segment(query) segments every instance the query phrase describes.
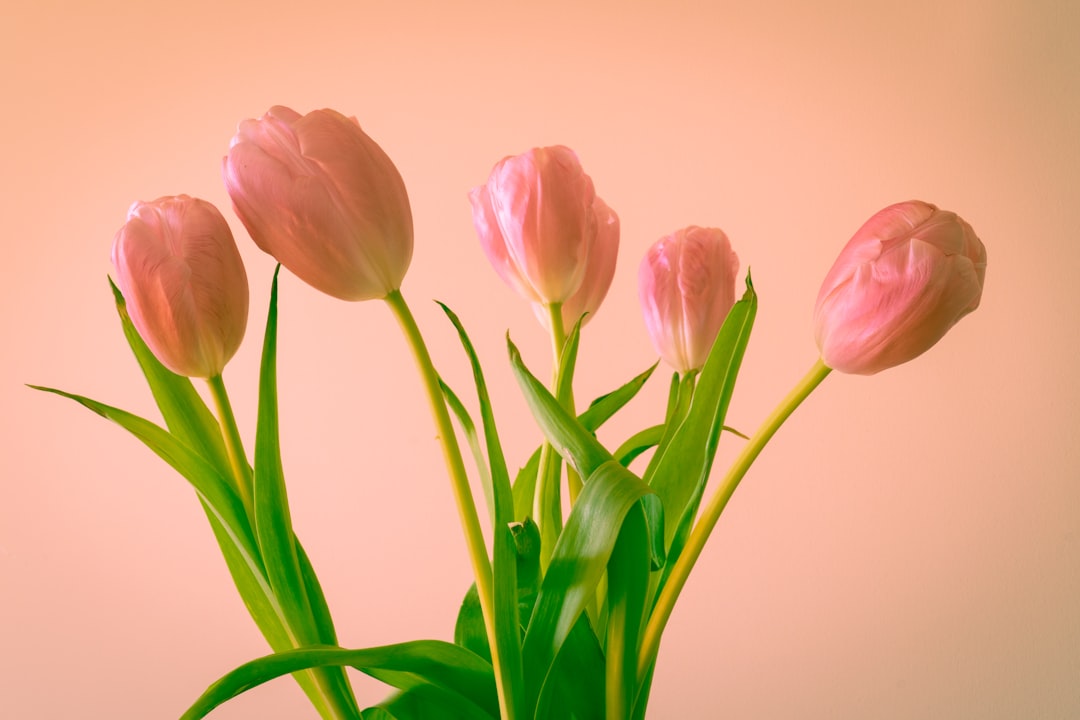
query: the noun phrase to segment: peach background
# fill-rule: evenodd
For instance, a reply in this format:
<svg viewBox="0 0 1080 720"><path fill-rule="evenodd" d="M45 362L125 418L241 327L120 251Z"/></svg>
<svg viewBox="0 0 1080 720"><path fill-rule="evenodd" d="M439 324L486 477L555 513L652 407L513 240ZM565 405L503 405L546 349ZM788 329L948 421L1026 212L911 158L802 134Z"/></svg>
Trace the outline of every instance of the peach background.
<svg viewBox="0 0 1080 720"><path fill-rule="evenodd" d="M508 327L537 373L547 374L547 344L529 312L488 269L475 240L465 195L503 155L558 142L577 149L600 194L622 215L622 254L612 293L585 337L577 395L584 402L654 361L636 306L636 263L656 237L688 224L720 225L753 271L762 306L729 422L750 431L816 357L808 320L820 280L843 243L865 218L885 204L918 196L957 211L973 224L989 249L984 305L923 359L872 378L831 377L781 432L736 495L692 579L663 644L650 718L1080 718L1080 325L1080 192L1080 3L1063 1L765 2L574 3L160 2L5 2L0 32L5 267L0 285L0 478L0 716L11 718L175 718L214 678L266 650L233 590L198 505L184 482L121 430L68 402L26 390L24 382L58 385L151 416L155 411L118 330L105 279L111 240L132 201L186 191L224 208L238 234L254 292L249 338L225 374L250 448L257 360L272 263L252 245L229 210L218 167L237 122L280 102L302 111L327 106L355 115L398 164L411 193L417 228L416 259L404 286L446 377L464 392L468 376L455 340L429 298L444 299L464 317L486 362L514 464L538 441L505 363L503 334ZM433 433L404 343L381 304L348 305L322 296L289 276L283 279L280 364L286 464L296 525L322 578L345 645L357 647L424 637L448 638L469 570ZM214 718L314 718L296 684L282 679L219 710ZM614 444L661 413L665 379L660 376L603 438ZM379 686L357 676L362 702L378 701Z"/></svg>

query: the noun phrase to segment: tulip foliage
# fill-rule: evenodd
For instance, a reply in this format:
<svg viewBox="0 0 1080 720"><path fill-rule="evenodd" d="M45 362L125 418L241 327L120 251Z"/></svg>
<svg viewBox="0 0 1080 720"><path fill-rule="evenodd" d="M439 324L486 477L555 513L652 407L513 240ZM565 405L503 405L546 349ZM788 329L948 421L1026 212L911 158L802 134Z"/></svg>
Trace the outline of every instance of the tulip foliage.
<svg viewBox="0 0 1080 720"><path fill-rule="evenodd" d="M243 337L248 285L231 235L216 208L183 195L137 206L113 243L120 288L113 286L121 326L161 413L164 426L86 397L47 388L122 426L176 470L195 490L243 602L273 651L220 677L181 717L193 720L260 683L291 673L322 718L375 720L425 718L644 718L662 633L695 562L733 491L781 424L830 372L830 358L842 358L844 372L874 372L920 355L978 303L985 271L985 250L966 223L923 202L894 205L859 231L825 281L815 317L823 356L750 437L729 430L726 415L757 313L757 297L748 274L741 300L734 300L738 258L720 229L689 227L660 240L643 259L638 276L645 324L660 356L674 368L666 411L614 448L600 443L595 432L635 397L657 367L653 365L578 411L572 388L583 326L603 302L613 276L620 232L618 216L596 193L575 154L566 147L540 148L501 161L470 197L480 243L499 275L533 307L552 340L554 373L548 384L537 378L508 337L509 364L539 429L539 446L528 458L506 458L480 359L460 318L444 304L474 378L471 389L451 389L438 373L400 288L412 254L412 220L403 182L389 159L354 120L327 109L304 116L281 107L241 125L223 167L235 210L258 245L315 288L344 300L382 299L398 321L415 359L439 435L473 573L451 640L409 640L390 646L348 649L364 638L339 639L316 573L292 525L280 447L277 398L278 274L273 278L263 344L254 453L244 450L220 372ZM374 704L358 702L344 668L359 670L389 685L392 694ZM707 494L718 444L725 435L743 446L733 464ZM188 377L206 378L214 409L207 405ZM479 512L469 475L483 488L487 513Z"/></svg>

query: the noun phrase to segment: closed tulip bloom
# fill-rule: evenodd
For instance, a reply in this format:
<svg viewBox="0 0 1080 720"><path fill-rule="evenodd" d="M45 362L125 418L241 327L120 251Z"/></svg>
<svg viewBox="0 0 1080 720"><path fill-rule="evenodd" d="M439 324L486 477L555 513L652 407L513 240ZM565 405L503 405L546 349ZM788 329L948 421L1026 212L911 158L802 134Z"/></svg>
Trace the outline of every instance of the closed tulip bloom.
<svg viewBox="0 0 1080 720"><path fill-rule="evenodd" d="M112 260L131 321L155 356L174 373L190 377L210 378L219 375L241 344L246 328L249 297L246 273L228 224L219 211L206 201L182 195L161 198L149 203L137 202L130 208L126 224L116 234L112 249Z"/></svg>
<svg viewBox="0 0 1080 720"><path fill-rule="evenodd" d="M814 317L816 339L825 365L844 372L869 375L908 361L930 349L960 318L979 307L984 281L987 256L985 248L968 223L954 214L924 202L912 201L889 206L869 219L853 236L826 277L817 300Z"/></svg>
<svg viewBox="0 0 1080 720"><path fill-rule="evenodd" d="M584 314L583 325L591 320L604 300L614 277L620 237L619 216L600 198L596 196L593 207L597 225L597 234L586 263L585 274L581 285L575 293L562 304L561 311L564 330L569 330ZM533 308L543 327L548 327L550 321L548 312L542 304L536 303Z"/></svg>
<svg viewBox="0 0 1080 720"><path fill-rule="evenodd" d="M727 236L720 229L691 226L661 239L648 250L639 268L639 295L647 329L654 346L665 361L681 374L700 369L704 364L721 327L735 301L735 278L739 265L738 257L732 250Z"/></svg>
<svg viewBox="0 0 1080 720"><path fill-rule="evenodd" d="M578 290L584 280L587 263L597 231L594 188L591 179L585 174L575 153L562 145L533 149L521 155L505 158L494 167L486 184L473 189L470 194L474 222L483 250L502 279L529 301L546 305L565 302Z"/></svg>
<svg viewBox="0 0 1080 720"><path fill-rule="evenodd" d="M356 119L325 108L302 116L289 108L276 106L258 120L251 119L241 122L223 164L224 180L236 212L258 246L307 283L330 296L352 301L382 298L399 288L412 258L413 224L406 188L400 174L386 153L362 131Z"/></svg>

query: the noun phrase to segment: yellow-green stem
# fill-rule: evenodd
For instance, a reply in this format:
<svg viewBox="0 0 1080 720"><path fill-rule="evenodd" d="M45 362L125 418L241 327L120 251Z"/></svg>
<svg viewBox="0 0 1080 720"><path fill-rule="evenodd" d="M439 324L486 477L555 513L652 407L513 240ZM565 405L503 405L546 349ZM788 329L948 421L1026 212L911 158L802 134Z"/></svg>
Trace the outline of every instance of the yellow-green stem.
<svg viewBox="0 0 1080 720"><path fill-rule="evenodd" d="M439 383L439 377L415 320L399 290L393 290L385 299L403 330L420 372L442 446L444 459L449 473L471 563L491 652L502 716L506 720L513 718L513 708L508 698L504 668L500 662L495 627L492 568L485 544L474 500L460 450Z"/></svg>
<svg viewBox="0 0 1080 720"><path fill-rule="evenodd" d="M644 633L638 659L638 678L643 680L656 658L661 636L679 595L721 514L733 493L758 455L782 424L811 392L821 383L831 370L819 359L809 371L765 420L746 445L713 495L687 540L686 544L674 565L666 583L658 596Z"/></svg>
<svg viewBox="0 0 1080 720"><path fill-rule="evenodd" d="M216 408L227 453L238 493L250 519L254 520L253 507L252 473L243 446L235 418L222 377L219 373L207 380Z"/></svg>

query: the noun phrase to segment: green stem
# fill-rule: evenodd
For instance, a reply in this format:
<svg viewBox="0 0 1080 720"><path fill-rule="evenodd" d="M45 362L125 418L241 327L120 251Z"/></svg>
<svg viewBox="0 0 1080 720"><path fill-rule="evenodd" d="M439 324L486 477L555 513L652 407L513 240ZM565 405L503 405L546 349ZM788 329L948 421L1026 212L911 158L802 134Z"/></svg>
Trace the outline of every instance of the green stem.
<svg viewBox="0 0 1080 720"><path fill-rule="evenodd" d="M472 567L492 657L502 717L506 720L513 718L513 710L508 698L505 675L508 671L499 660L498 645L495 628L492 567L486 548L474 500L458 443L439 383L439 377L415 320L399 290L393 290L385 299L403 330L423 380L442 446L444 458L450 477Z"/></svg>
<svg viewBox="0 0 1080 720"><path fill-rule="evenodd" d="M254 520L252 480L251 468L246 457L235 418L221 374L207 379L217 412L227 453L238 493L250 519Z"/></svg>
<svg viewBox="0 0 1080 720"><path fill-rule="evenodd" d="M761 451L783 423L811 392L821 383L832 370L819 359L809 371L765 420L746 445L713 495L687 540L686 544L675 563L667 580L657 599L645 630L638 658L638 679L643 679L655 661L659 648L660 638L680 593L729 499Z"/></svg>

